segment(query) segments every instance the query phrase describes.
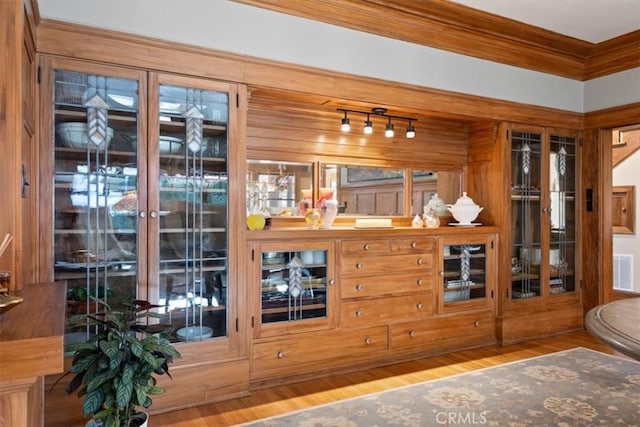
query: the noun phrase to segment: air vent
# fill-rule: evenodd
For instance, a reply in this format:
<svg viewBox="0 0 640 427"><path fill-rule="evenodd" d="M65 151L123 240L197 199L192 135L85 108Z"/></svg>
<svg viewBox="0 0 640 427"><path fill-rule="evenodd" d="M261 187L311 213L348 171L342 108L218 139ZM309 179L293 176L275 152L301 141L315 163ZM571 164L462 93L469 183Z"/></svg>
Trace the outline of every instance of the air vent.
<svg viewBox="0 0 640 427"><path fill-rule="evenodd" d="M633 280L633 255L629 254L613 254L613 288L617 290L634 291Z"/></svg>

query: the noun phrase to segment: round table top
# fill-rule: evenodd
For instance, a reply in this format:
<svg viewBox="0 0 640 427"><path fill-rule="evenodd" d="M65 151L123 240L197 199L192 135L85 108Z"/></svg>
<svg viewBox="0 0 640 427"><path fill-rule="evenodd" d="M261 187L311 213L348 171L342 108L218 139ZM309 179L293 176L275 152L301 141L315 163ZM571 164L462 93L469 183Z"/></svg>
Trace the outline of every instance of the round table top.
<svg viewBox="0 0 640 427"><path fill-rule="evenodd" d="M635 297L615 301L592 308L587 314L585 318L585 325L587 330L595 337L619 352L640 361L640 297Z"/></svg>

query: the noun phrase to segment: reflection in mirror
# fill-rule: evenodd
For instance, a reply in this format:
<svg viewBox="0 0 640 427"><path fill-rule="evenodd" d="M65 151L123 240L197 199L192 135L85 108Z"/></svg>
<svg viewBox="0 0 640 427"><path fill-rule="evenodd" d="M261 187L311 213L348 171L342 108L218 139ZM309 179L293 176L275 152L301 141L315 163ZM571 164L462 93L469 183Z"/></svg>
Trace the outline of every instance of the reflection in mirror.
<svg viewBox="0 0 640 427"><path fill-rule="evenodd" d="M423 208L428 204L430 200L439 197L438 190L438 173L433 171L423 170L412 170L412 188L413 192L412 197L412 215L423 213Z"/></svg>
<svg viewBox="0 0 640 427"><path fill-rule="evenodd" d="M356 215L404 215L404 176L405 170L401 168L368 167L352 165L320 164L320 189L333 189L334 198L338 201L339 214Z"/></svg>
<svg viewBox="0 0 640 427"><path fill-rule="evenodd" d="M280 161L258 160L247 160L247 212L256 211L268 211L271 216L287 216L298 215L298 203L306 196L312 194L313 178L313 165L309 163L301 163Z"/></svg>

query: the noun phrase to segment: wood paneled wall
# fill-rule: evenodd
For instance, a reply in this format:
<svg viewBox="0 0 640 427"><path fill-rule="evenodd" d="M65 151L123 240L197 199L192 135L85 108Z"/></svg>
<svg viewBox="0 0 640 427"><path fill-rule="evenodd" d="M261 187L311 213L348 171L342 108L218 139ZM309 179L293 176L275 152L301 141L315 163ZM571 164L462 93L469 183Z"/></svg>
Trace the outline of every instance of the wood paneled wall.
<svg viewBox="0 0 640 427"><path fill-rule="evenodd" d="M413 124L416 129L416 138L410 139L405 138L406 121L394 119L396 137L384 138L384 126L387 121L373 116L374 134L366 136L361 132L366 115L350 115L352 131L346 134L339 130L342 116L335 108L302 103L282 105L275 101L271 105L253 97L249 103L247 137L247 152L250 159L305 160L328 161L334 163L354 163L363 165L426 168L432 170L456 170L461 171L467 160L467 123L441 119L421 119Z"/></svg>

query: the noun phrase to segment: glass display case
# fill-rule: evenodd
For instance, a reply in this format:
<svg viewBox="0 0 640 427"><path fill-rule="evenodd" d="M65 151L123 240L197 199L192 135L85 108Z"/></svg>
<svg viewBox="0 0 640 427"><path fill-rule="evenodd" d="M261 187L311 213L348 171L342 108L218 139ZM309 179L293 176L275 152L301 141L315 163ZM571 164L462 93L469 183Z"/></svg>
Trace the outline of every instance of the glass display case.
<svg viewBox="0 0 640 427"><path fill-rule="evenodd" d="M227 336L228 323L226 306L228 298L227 278L228 266L228 164L227 159L228 135L227 131L229 94L221 90L164 83L161 77L158 87L158 99L149 110L151 114L158 114L157 127L150 131L150 141L155 145L149 154L157 149L157 160L149 169L150 176L158 176L158 230L150 236L153 248L158 248L158 254L150 253L150 259L158 259L158 287L150 286L150 298L165 307L165 319L175 327L177 340L188 341ZM155 193L149 192L151 204L155 206ZM151 276L150 284L156 283L156 277Z"/></svg>
<svg viewBox="0 0 640 427"><path fill-rule="evenodd" d="M55 70L53 74L53 120L52 124L54 172L52 176L54 222L53 237L53 252L54 280L66 280L68 285L67 310L68 315L99 311L94 298L104 299L110 304L137 296L139 254L138 250L140 237L138 225L137 204L128 207L128 195L137 193L139 184L136 168L138 161L137 153L123 135L139 135L141 118L138 109L139 80L65 70ZM67 341L84 341L89 330L69 329L66 336Z"/></svg>
<svg viewBox="0 0 640 427"><path fill-rule="evenodd" d="M261 336L265 336L271 330L299 331L306 328L327 327L332 324L334 281L332 275L333 243L299 243L293 242L284 249L282 244L277 245L261 244L258 254L260 282L259 291L259 313Z"/></svg>
<svg viewBox="0 0 640 427"><path fill-rule="evenodd" d="M478 303L483 306L488 304L492 297L493 283L493 270L495 263L493 259L493 239L486 236L479 237L451 238L444 238L441 247L442 259L441 272L442 302L445 312L449 307L453 307L460 303L467 305L471 303Z"/></svg>
<svg viewBox="0 0 640 427"><path fill-rule="evenodd" d="M153 74L147 83L147 74L104 67L91 67L113 73L85 72L68 69L52 69L53 201L53 280L66 280L69 288L67 313L73 314L97 311L95 297L103 299L112 306L134 298L146 299L158 305L159 321L172 324L174 341L193 341L228 336L228 171L229 84ZM84 341L91 330L69 329L66 341Z"/></svg>
<svg viewBox="0 0 640 427"><path fill-rule="evenodd" d="M576 292L575 268L577 256L576 249L576 226L577 212L576 208L577 138L573 136L562 136L552 133L513 131L511 139L511 213L512 217L511 278L512 285L511 300L517 300Z"/></svg>

